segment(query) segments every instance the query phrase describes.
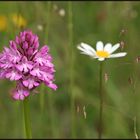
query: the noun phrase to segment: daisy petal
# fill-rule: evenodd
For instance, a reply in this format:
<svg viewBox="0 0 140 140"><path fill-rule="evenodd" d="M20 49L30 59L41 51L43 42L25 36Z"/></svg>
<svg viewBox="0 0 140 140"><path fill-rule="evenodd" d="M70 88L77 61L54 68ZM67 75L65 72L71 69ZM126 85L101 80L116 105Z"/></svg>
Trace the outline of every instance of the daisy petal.
<svg viewBox="0 0 140 140"><path fill-rule="evenodd" d="M81 52L81 54L89 55L90 56L94 56L91 52L91 54L87 52Z"/></svg>
<svg viewBox="0 0 140 140"><path fill-rule="evenodd" d="M89 45L85 43L81 43L81 46L87 50L92 51L90 52L96 53L96 51Z"/></svg>
<svg viewBox="0 0 140 140"><path fill-rule="evenodd" d="M107 43L104 48L104 51L108 51L107 52L111 51L112 47L112 44L111 43Z"/></svg>
<svg viewBox="0 0 140 140"><path fill-rule="evenodd" d="M80 53L91 56L95 56L95 51L90 45L83 43L82 43L76 47L83 52Z"/></svg>
<svg viewBox="0 0 140 140"><path fill-rule="evenodd" d="M96 44L96 50L99 51L103 51L103 42L102 41L98 41Z"/></svg>
<svg viewBox="0 0 140 140"><path fill-rule="evenodd" d="M104 61L106 59L104 58L98 58L99 61Z"/></svg>
<svg viewBox="0 0 140 140"><path fill-rule="evenodd" d="M114 45L109 52L110 54L117 50L120 46L120 44L118 43Z"/></svg>
<svg viewBox="0 0 140 140"><path fill-rule="evenodd" d="M125 52L121 52L123 53L118 53L110 55L109 58L114 58L123 57L128 53Z"/></svg>

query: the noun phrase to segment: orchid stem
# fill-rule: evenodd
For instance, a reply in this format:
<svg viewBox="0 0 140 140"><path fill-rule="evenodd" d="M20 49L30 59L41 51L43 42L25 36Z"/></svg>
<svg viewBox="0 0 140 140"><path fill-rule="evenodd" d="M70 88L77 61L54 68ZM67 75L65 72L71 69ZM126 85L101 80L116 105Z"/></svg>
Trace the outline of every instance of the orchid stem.
<svg viewBox="0 0 140 140"><path fill-rule="evenodd" d="M31 127L30 121L31 123L30 119L29 114L29 99L27 98L26 97L23 101L23 109L24 123L25 132L26 136L25 136L28 140L30 138L31 139L32 138Z"/></svg>
<svg viewBox="0 0 140 140"><path fill-rule="evenodd" d="M100 71L99 76L100 74L99 78L100 76L100 82L99 80L100 84L99 82L99 88L100 100L100 104L99 117L99 127L98 138L101 139L102 138L103 124L103 116L102 118L103 114L102 116L103 112L103 89L102 91L103 87L103 62L100 62Z"/></svg>

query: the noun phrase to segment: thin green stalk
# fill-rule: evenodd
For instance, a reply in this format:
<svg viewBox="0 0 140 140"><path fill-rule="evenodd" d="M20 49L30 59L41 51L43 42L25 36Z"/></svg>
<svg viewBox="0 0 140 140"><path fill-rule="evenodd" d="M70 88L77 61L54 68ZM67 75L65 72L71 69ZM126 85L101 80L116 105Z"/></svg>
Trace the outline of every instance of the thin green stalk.
<svg viewBox="0 0 140 140"><path fill-rule="evenodd" d="M137 117L136 119L136 115L134 118L134 130L135 138L138 139L139 139L137 132L136 121Z"/></svg>
<svg viewBox="0 0 140 140"><path fill-rule="evenodd" d="M51 130L51 134L53 138L55 136L55 132L58 130L55 130L54 121L54 115L53 106L53 102L51 92L48 88L48 92L47 97L48 109L49 123ZM45 36L43 40L43 42L48 44L49 38L50 21L51 7L51 1L48 1L47 6L47 23L44 23L43 25L44 29L43 32L43 36ZM44 85L41 86L40 102L41 111L43 114L44 110L45 96L44 92L46 91L45 88L46 90L46 86ZM46 37L45 35L46 33Z"/></svg>
<svg viewBox="0 0 140 140"><path fill-rule="evenodd" d="M55 128L54 117L53 105L53 101L51 91L52 90L48 89L48 96L47 100L49 109L49 118L51 130L51 134L54 139L54 137L57 131ZM48 1L48 5L47 8L48 10L47 15L48 13L47 18L48 16L47 23L48 23L47 26L47 38L46 39L48 44L49 39L49 35L50 23L50 17L51 5L51 1Z"/></svg>
<svg viewBox="0 0 140 140"><path fill-rule="evenodd" d="M31 124L30 121L31 123L30 118L29 114L30 116L29 111L29 98L27 98L23 100L23 111L24 121L25 135L26 133L25 138L29 139L30 138L31 140L32 137L31 128Z"/></svg>
<svg viewBox="0 0 140 140"><path fill-rule="evenodd" d="M49 38L48 40L49 35L48 37L49 33L49 31L50 27L49 29L50 25L50 20L51 6L51 1L48 1L47 10L48 8L47 13L47 35L46 40L48 43Z"/></svg>
<svg viewBox="0 0 140 140"><path fill-rule="evenodd" d="M134 134L136 139L139 139L137 132L137 126L136 128L137 124L137 107L136 109L137 105L137 98L136 94L137 96L136 91L136 85L138 81L138 77L136 76L137 74L137 67L136 63L137 65L136 61L134 64L134 68L133 77L134 78L133 81L133 87L134 101L134 108L136 108L135 112L133 113L135 113L133 121L134 121Z"/></svg>
<svg viewBox="0 0 140 140"><path fill-rule="evenodd" d="M99 88L100 100L100 104L99 117L99 127L98 138L101 139L102 137L103 123L103 89L102 91L103 87L103 62L100 62L100 74L99 72L100 82L99 80L100 84L99 82Z"/></svg>
<svg viewBox="0 0 140 140"><path fill-rule="evenodd" d="M17 25L19 22L19 17L21 14L21 8L22 10L20 3L17 3ZM19 27L15 25L13 28L14 28L14 32L13 30L14 34L15 35L17 34L15 33L22 31L22 30L21 26L19 29Z"/></svg>
<svg viewBox="0 0 140 140"><path fill-rule="evenodd" d="M136 139L140 139L138 137L137 130L137 126L136 128L137 122L137 116L136 118L137 114L137 111L135 111L135 115L133 120L134 122L134 134ZM134 99L134 109L137 105L135 104L137 103L136 98L136 92L135 85L136 87L135 83L136 85L136 79L135 79L133 87Z"/></svg>
<svg viewBox="0 0 140 140"><path fill-rule="evenodd" d="M43 42L47 42L48 45L48 35L49 35L50 8L51 8L51 2L49 0L47 5L47 33L46 33L46 30L45 29L46 29L46 24L45 23L43 27L44 27L44 32L43 33L44 33L44 36L46 37L43 39ZM44 111L44 101L45 101L44 92L45 91L45 86L43 85L41 86L41 90L40 91L41 91L41 94L40 94L40 107L41 107L41 110L42 112ZM47 36L45 36L45 34L47 34ZM45 38L47 38L45 39Z"/></svg>
<svg viewBox="0 0 140 140"><path fill-rule="evenodd" d="M69 40L69 44L71 55L71 57L70 61L71 59L70 66L70 86L71 100L71 104L70 102L71 106L71 124L72 124L71 128L71 132L72 138L75 138L76 137L75 122L75 118L74 103L74 96L73 89L74 85L73 87L74 83L74 70L73 72L74 66L74 58L73 43L73 24L72 17L73 19L72 7L72 3L70 0L68 3L68 24Z"/></svg>

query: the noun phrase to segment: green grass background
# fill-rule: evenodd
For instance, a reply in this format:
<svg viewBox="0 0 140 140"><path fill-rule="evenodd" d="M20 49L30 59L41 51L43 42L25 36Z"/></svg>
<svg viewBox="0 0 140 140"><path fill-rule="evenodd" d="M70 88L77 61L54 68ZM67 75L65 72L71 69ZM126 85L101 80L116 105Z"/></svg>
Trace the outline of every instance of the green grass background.
<svg viewBox="0 0 140 140"><path fill-rule="evenodd" d="M105 43L109 42L113 44L123 41L125 44L123 49L119 49L118 51L124 51L128 53L126 57L115 59L109 59L105 62L104 73L108 73L108 81L104 83L104 108L103 117L104 123L103 138L135 138L133 119L135 115L137 118L137 134L140 135L140 81L140 63L136 63L136 59L140 54L140 25L140 2L104 2L93 2L72 2L73 14L73 42L74 58L74 82L72 92L69 87L70 81L70 75L69 70L71 62L71 56L69 43L68 22L68 2L51 2L50 14L49 21L47 15L47 6L48 2L30 2L17 1L15 2L0 2L0 14L9 17L8 29L6 31L0 32L0 49L2 52L3 46L8 46L9 40L13 40L20 30L18 28L14 27L10 20L10 14L15 13L19 13L25 17L28 23L26 29L30 29L40 37L40 47L44 44L49 45L56 71L55 76L56 81L55 82L58 86L58 90L47 94L48 88L46 87L46 93L39 93L44 94L45 100L44 109L41 113L40 104L40 98L39 94L33 94L30 98L30 111L33 135L33 138L71 138L71 115L70 104L71 94L73 94L75 101L75 105L74 109L75 113L75 128L76 138L97 138L98 136L99 102L99 95L98 91L99 83L99 62L79 53L76 47L81 41L91 45L95 48L96 42L100 40ZM24 133L23 128L23 123L21 101L13 101L9 93L16 83L6 80L0 80L0 138L23 138ZM46 24L46 27L42 32L37 29L38 24ZM63 17L58 14L60 9L65 9L65 16ZM85 105L86 119L84 117L83 108ZM133 87L136 79L135 92L134 94ZM133 82L131 85L128 78L131 78ZM55 10L54 6L58 6L58 10ZM36 89L40 92L40 87ZM79 112L77 112L77 107L79 107ZM125 29L125 33L121 32ZM49 41L45 41L47 37ZM49 29L47 28L49 24Z"/></svg>

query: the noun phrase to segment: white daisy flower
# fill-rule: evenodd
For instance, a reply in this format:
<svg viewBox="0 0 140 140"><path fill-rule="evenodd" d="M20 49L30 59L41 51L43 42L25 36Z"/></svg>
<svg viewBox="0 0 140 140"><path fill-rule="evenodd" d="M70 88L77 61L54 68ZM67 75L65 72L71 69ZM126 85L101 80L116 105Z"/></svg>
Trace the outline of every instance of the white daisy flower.
<svg viewBox="0 0 140 140"><path fill-rule="evenodd" d="M113 46L112 45L111 43L108 43L104 46L102 41L98 41L96 45L96 50L89 45L85 43L82 43L76 47L80 50L81 50L81 54L89 55L89 56L93 58L97 58L99 61L103 61L107 58L114 58L123 57L128 53L124 52L123 52L112 54L114 52L120 47L120 44L118 43Z"/></svg>

